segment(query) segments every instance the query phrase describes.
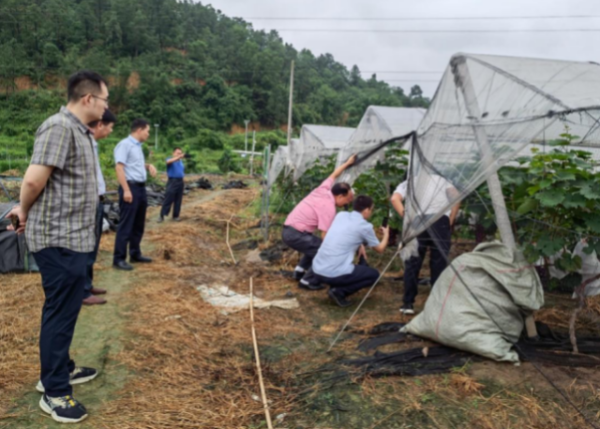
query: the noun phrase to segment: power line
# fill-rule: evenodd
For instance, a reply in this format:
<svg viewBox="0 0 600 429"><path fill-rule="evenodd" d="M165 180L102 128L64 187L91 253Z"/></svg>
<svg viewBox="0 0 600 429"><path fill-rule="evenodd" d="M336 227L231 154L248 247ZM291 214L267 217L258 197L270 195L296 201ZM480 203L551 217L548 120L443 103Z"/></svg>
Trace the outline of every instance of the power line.
<svg viewBox="0 0 600 429"><path fill-rule="evenodd" d="M585 32L600 32L600 28L586 28L584 29L504 29L482 30L469 29L459 30L446 29L442 30L387 30L365 29L274 29L275 31L284 32L317 32L321 33L325 32L330 33L380 33L415 34L436 34L459 33L465 34L486 33L495 33L499 34L510 33L562 33Z"/></svg>
<svg viewBox="0 0 600 429"><path fill-rule="evenodd" d="M245 20L265 20L274 21L278 20L293 21L443 21L466 20L532 20L563 19L593 19L600 18L600 15L567 15L565 16L553 15L547 16L495 16L451 17L363 17L276 17L246 17Z"/></svg>

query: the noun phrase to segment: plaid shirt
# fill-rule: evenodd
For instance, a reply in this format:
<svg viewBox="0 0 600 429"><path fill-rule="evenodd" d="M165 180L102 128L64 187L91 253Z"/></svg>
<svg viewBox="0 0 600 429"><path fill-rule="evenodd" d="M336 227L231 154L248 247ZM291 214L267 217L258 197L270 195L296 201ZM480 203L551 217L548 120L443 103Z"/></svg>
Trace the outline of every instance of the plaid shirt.
<svg viewBox="0 0 600 429"><path fill-rule="evenodd" d="M98 194L96 166L96 157L89 129L65 107L61 107L60 112L47 119L37 131L31 161L31 165L42 165L55 167L51 174L45 187L29 211L25 235L30 252L36 252L46 248L60 247L84 253L93 251L95 243L95 232L94 228Z"/></svg>

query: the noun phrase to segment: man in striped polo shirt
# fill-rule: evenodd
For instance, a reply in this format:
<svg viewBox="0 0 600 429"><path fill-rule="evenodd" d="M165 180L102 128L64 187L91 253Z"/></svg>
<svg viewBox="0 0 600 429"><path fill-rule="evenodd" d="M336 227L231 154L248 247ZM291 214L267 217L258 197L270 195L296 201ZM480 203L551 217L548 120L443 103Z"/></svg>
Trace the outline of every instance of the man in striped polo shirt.
<svg viewBox="0 0 600 429"><path fill-rule="evenodd" d="M87 276L87 263L96 241L94 228L98 196L98 187L96 173L96 157L87 123L101 119L108 105L108 91L106 82L99 74L89 71L82 71L71 76L68 82L68 104L41 125L36 134L31 162L24 176L20 197L20 206L14 209L9 216L18 218L17 233L25 232L28 247L40 269L45 296L40 337L41 379L37 389L44 392L39 406L57 422L76 423L86 418L88 414L84 406L73 398L71 385L89 381L97 376L96 369L77 367L70 358L69 351L78 315L81 308Z"/></svg>

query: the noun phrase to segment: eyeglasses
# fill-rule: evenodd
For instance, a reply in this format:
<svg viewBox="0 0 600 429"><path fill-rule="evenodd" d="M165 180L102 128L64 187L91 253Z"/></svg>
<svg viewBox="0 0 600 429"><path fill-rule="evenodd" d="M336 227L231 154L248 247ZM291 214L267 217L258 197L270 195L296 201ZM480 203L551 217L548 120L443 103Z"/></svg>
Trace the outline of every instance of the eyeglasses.
<svg viewBox="0 0 600 429"><path fill-rule="evenodd" d="M94 98L104 101L104 102L108 108L109 103L109 99L107 98L103 98L93 94L88 94ZM80 98L82 98L88 95L87 93Z"/></svg>

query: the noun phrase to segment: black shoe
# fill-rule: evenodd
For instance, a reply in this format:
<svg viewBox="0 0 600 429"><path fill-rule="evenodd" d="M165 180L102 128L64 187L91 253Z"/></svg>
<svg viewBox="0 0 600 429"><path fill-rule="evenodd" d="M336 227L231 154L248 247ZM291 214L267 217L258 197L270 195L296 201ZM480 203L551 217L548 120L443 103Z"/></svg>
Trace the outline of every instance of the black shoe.
<svg viewBox="0 0 600 429"><path fill-rule="evenodd" d="M152 259L148 257L142 256L139 256L135 257L130 257L130 263L151 263L152 261Z"/></svg>
<svg viewBox="0 0 600 429"><path fill-rule="evenodd" d="M98 375L98 371L96 369L84 367L76 367L74 371L70 375L70 385L82 384L92 380ZM36 390L41 393L45 393L45 389L40 379L36 386Z"/></svg>
<svg viewBox="0 0 600 429"><path fill-rule="evenodd" d="M321 290L325 288L325 286L321 284L312 284L302 279L301 279L298 284L299 287L306 290L314 291Z"/></svg>
<svg viewBox="0 0 600 429"><path fill-rule="evenodd" d="M295 270L293 272L293 279L299 281L300 281L305 274L307 272L303 271Z"/></svg>
<svg viewBox="0 0 600 429"><path fill-rule="evenodd" d="M133 270L133 267L125 261L120 261L113 264L113 268L114 268L122 270L129 271Z"/></svg>
<svg viewBox="0 0 600 429"><path fill-rule="evenodd" d="M172 221L175 222L179 222L182 220L178 217L176 218L172 218Z"/></svg>
<svg viewBox="0 0 600 429"><path fill-rule="evenodd" d="M344 297L340 297L340 296L336 294L336 289L331 287L328 291L328 295L338 306L343 308L351 305L351 302L347 301Z"/></svg>
<svg viewBox="0 0 600 429"><path fill-rule="evenodd" d="M61 397L49 397L45 394L43 394L39 403L41 409L48 414L50 414L55 421L62 423L78 423L88 417L87 411L85 407L71 396L69 395Z"/></svg>
<svg viewBox="0 0 600 429"><path fill-rule="evenodd" d="M400 309L399 311L403 314L406 315L414 315L415 313L413 306L413 304L404 304Z"/></svg>

